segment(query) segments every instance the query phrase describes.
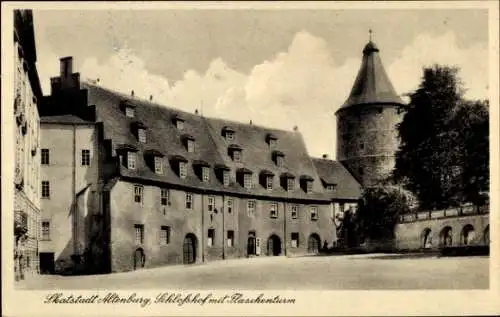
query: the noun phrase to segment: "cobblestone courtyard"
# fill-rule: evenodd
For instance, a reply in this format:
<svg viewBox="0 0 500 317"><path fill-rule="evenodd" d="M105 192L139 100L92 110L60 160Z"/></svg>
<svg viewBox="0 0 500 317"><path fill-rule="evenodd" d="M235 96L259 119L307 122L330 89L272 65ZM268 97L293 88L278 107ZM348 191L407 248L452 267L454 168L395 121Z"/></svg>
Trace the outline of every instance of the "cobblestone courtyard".
<svg viewBox="0 0 500 317"><path fill-rule="evenodd" d="M448 258L400 256L394 255L373 254L371 255L356 255L288 258L284 257L262 258L229 260L190 266L171 266L116 274L87 276L55 276L43 275L20 282L17 287L21 289L142 289L255 289L267 290L274 289L303 290L376 289L487 289L489 285L489 257L452 257Z"/></svg>

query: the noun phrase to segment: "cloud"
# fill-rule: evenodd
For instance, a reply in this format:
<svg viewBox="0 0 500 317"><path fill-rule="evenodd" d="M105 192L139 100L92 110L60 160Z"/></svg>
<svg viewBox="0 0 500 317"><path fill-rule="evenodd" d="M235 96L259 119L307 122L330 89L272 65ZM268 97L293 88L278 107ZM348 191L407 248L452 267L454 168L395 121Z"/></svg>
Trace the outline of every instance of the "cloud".
<svg viewBox="0 0 500 317"><path fill-rule="evenodd" d="M211 116L246 122L251 120L256 124L290 130L296 125L303 135L310 154L316 156L326 153L335 158L336 126L334 112L347 98L361 62L361 48L358 56L348 59L341 64L336 63L331 54L333 50L325 40L303 31L298 33L285 51L277 53L273 58L253 67L249 73L245 74L232 69L221 59L213 60L204 74L191 70L186 71L182 79L172 83L166 78L149 72L140 57L124 47L106 61L100 62L94 58L85 59L79 70L84 78L100 79L100 85L127 93L133 90L137 96L147 99L151 95L159 103L189 111L201 110L205 116ZM453 32L440 36L420 35L401 51L400 57L389 65L385 64L387 71L398 93L403 94L416 88L420 82L422 67L436 63L453 64L461 67L461 75L469 89L467 96L476 98L487 96L487 46L478 45L460 49ZM57 69L48 74L57 74Z"/></svg>

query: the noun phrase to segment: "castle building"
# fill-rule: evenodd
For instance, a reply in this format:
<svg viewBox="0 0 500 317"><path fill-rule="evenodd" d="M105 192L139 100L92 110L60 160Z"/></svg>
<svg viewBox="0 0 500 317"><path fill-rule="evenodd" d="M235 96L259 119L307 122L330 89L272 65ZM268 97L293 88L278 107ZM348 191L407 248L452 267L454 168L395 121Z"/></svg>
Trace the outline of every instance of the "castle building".
<svg viewBox="0 0 500 317"><path fill-rule="evenodd" d="M36 66L36 54L32 12L28 10L14 10L14 17L14 112L14 130L12 134L15 140L14 159L15 164L14 183L15 188L14 207L14 250L15 276L16 280L23 279L38 272L38 240L40 225L40 203L38 187L39 181L40 154L39 149L39 119L38 108L42 93Z"/></svg>
<svg viewBox="0 0 500 317"><path fill-rule="evenodd" d="M41 243L41 271L49 273L74 269L80 264L93 272L116 272L172 264L186 264L241 257L315 254L322 248L332 246L336 240L335 214L346 208L354 208L361 190L359 184L341 164L331 160L310 158L299 130L287 131L203 116L174 109L137 98L134 94L124 95L90 83L80 83L78 74L72 73L72 58L62 58L60 76L51 79L52 90L50 96L45 97L41 118L42 149L45 159L42 164L42 223L47 235Z"/></svg>
<svg viewBox="0 0 500 317"><path fill-rule="evenodd" d="M337 158L355 177L364 186L370 186L389 176L395 166L395 154L399 145L396 125L402 120L404 103L395 91L382 64L378 48L371 40L364 46L362 63L349 96L343 105L336 111L337 121Z"/></svg>

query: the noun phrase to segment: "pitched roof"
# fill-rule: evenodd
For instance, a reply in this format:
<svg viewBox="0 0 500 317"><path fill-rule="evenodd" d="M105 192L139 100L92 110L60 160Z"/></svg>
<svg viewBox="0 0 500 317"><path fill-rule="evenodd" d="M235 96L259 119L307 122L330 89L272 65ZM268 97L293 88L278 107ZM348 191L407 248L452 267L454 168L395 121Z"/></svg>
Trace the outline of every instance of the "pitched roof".
<svg viewBox="0 0 500 317"><path fill-rule="evenodd" d="M213 118L207 118L172 108L133 98L86 82L89 104L96 104L96 120L103 123L104 140L110 140L113 156L118 144L134 145L141 153L153 148L166 156L166 160L162 175L155 174L153 169L146 163L142 155L137 155L136 170L130 170L120 164L119 170L120 176L148 181L154 181L207 190L218 190L231 193L292 199L320 200L326 203L331 198L325 192L318 175L299 132L279 130L260 126ZM259 173L266 170L276 175L290 173L297 175L308 175L314 180L312 193L305 193L298 185L294 191L287 191L279 186L270 191L257 182ZM247 190L235 181L237 170L252 171L255 187ZM140 143L129 124L135 121L141 121L147 128L147 143ZM188 173L185 179L178 178L172 158L183 157L188 163ZM206 162L210 167L209 182L204 182L194 172L191 167L200 162ZM231 177L230 185L225 188L215 174L220 167L229 168ZM120 107L121 100L127 100L135 105L135 118L128 118ZM228 148L232 145L238 145L242 150L241 161L235 163L229 155ZM285 152L284 163L278 167L272 159L272 153L275 149ZM195 141L195 152L188 152L182 138L189 134ZM220 131L230 126L234 133L234 137L229 143ZM269 133L277 138L276 148L271 148L265 139ZM184 121L183 129L179 130L171 119L180 116Z"/></svg>
<svg viewBox="0 0 500 317"><path fill-rule="evenodd" d="M40 122L43 123L66 124L93 124L93 122L91 121L85 120L75 115L70 114L66 114L64 115L42 116L40 118Z"/></svg>
<svg viewBox="0 0 500 317"><path fill-rule="evenodd" d="M335 190L331 194L332 198L343 199L358 199L361 195L361 186L345 167L338 161L331 160L320 158L313 158L312 160L321 179L324 184L336 185Z"/></svg>
<svg viewBox="0 0 500 317"><path fill-rule="evenodd" d="M339 110L347 108L351 106L366 104L403 104L403 100L398 96L384 68L379 54L379 50L375 44L371 40L365 47L363 51L363 56L362 63L349 96L345 102Z"/></svg>

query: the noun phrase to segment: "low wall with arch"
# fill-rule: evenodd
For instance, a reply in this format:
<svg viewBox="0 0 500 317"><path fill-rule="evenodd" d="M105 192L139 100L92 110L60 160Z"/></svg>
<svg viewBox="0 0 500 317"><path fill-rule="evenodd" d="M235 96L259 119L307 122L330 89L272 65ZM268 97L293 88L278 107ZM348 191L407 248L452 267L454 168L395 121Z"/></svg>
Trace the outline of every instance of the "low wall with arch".
<svg viewBox="0 0 500 317"><path fill-rule="evenodd" d="M431 213L425 220L414 219L413 221L407 221L397 224L395 230L395 248L398 250L405 250L438 249L444 246L485 245L489 245L489 213L479 214L459 214L432 219ZM419 218L418 215L414 218Z"/></svg>

